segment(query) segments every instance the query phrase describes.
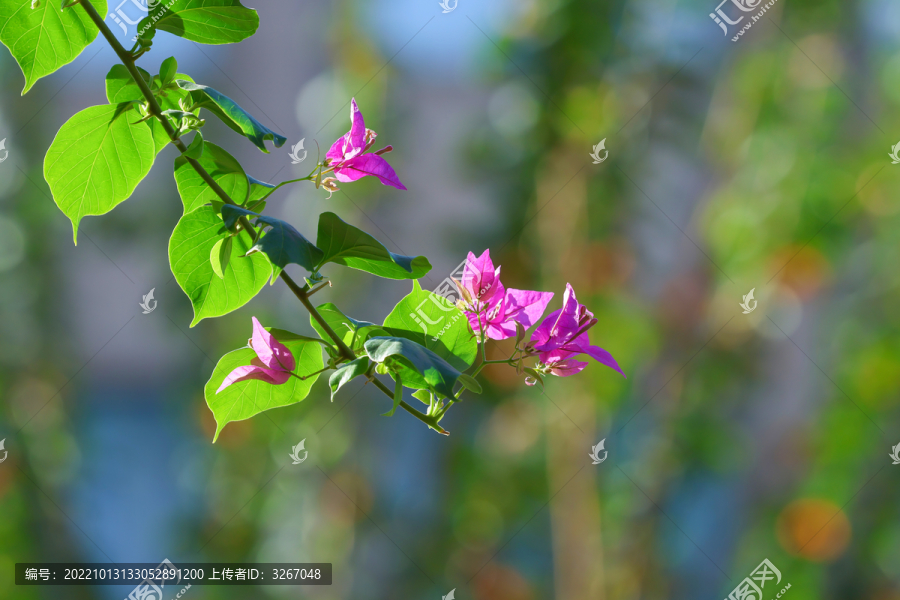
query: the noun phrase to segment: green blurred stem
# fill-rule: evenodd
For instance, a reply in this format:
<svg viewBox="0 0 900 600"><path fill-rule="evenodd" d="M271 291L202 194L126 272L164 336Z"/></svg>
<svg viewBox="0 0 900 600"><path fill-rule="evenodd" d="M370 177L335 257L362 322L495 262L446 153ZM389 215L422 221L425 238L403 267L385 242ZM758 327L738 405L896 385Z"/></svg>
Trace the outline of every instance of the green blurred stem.
<svg viewBox="0 0 900 600"><path fill-rule="evenodd" d="M171 141L179 150L184 158L225 204L237 205L205 169L201 164L194 159L186 156L187 147L180 139L172 125L163 114L160 106L148 85L141 76L136 67L134 57L118 41L89 0L82 0L79 4L85 11L125 66L147 102L149 111L162 125ZM333 341L343 356L349 360L354 360L356 355L333 330L308 299L309 292L306 288L302 288L283 270L279 275L316 321ZM448 435L438 424L436 419L425 415L402 400L399 405L419 420L440 433ZM394 393L378 380L373 378L373 383L393 401ZM249 234L253 229L246 217L242 216L239 220L245 232ZM279 187L283 185L293 181L279 183Z"/></svg>

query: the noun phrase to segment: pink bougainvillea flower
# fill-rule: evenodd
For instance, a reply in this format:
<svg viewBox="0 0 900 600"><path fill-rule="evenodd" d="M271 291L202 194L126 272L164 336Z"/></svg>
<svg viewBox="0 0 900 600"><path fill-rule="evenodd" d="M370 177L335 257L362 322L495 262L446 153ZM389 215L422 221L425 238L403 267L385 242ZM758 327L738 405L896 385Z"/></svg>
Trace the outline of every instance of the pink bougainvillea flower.
<svg viewBox="0 0 900 600"><path fill-rule="evenodd" d="M352 182L368 175L376 176L384 185L389 185L402 190L406 189L391 166L381 155L391 151L393 146L388 146L373 153L367 153L374 143L377 133L365 127L364 119L354 98L351 102L351 130L336 140L326 154L326 166L333 167L335 179L341 182Z"/></svg>
<svg viewBox="0 0 900 600"><path fill-rule="evenodd" d="M571 285L567 284L563 302L563 307L548 315L534 332L528 345L530 350L538 352L543 368L543 372L559 376L571 376L583 370L588 363L578 361L574 358L584 353L625 376L622 370L609 352L602 348L592 345L586 332L598 322L585 306L578 303L574 290Z"/></svg>
<svg viewBox="0 0 900 600"><path fill-rule="evenodd" d="M486 249L480 257L476 258L472 252L468 253L461 280L461 291L466 302L473 308L477 310L479 303L486 303L494 297L500 284L500 267L494 268L488 249Z"/></svg>
<svg viewBox="0 0 900 600"><path fill-rule="evenodd" d="M520 323L526 329L535 324L540 318L553 296L553 292L543 292L512 289L506 290L500 281L496 278L492 287L495 291L491 299L479 312L465 311L474 332L479 333L483 330L485 337L496 340L501 340L516 336L516 323Z"/></svg>
<svg viewBox="0 0 900 600"><path fill-rule="evenodd" d="M253 316L253 334L248 343L258 357L251 360L251 365L242 366L238 367L228 374L216 393L220 392L234 383L247 380L259 380L275 385L285 384L289 379L296 365L295 359L288 348L275 339L273 335L264 329L257 319Z"/></svg>

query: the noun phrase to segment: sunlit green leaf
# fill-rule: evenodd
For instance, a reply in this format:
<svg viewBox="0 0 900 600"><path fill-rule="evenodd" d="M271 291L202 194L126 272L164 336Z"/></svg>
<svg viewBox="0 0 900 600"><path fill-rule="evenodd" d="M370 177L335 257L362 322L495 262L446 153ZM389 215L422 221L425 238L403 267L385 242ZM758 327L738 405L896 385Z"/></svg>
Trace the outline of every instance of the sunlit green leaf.
<svg viewBox="0 0 900 600"><path fill-rule="evenodd" d="M293 377L281 385L274 385L256 380L250 380L234 383L217 394L216 392L228 374L238 367L248 365L257 355L251 348L243 348L228 353L220 359L204 389L206 401L215 417L217 425L214 440L228 423L247 419L266 410L294 404L304 399L319 376L314 374L303 380ZM304 377L321 370L324 366L320 344L288 332L276 329L269 329L276 339L290 350L296 362L295 374Z"/></svg>
<svg viewBox="0 0 900 600"><path fill-rule="evenodd" d="M255 10L244 7L239 0L176 0L171 3L161 0L138 25L138 31L153 28L171 33L189 40L206 44L224 44L238 42L251 36L256 32L260 21Z"/></svg>
<svg viewBox="0 0 900 600"><path fill-rule="evenodd" d="M335 213L325 212L320 215L317 239L317 245L325 253L321 264L331 262L363 271L382 277L393 279L417 279L428 273L432 267L425 256L411 257L392 253L373 237L359 229L342 221Z"/></svg>
<svg viewBox="0 0 900 600"><path fill-rule="evenodd" d="M210 142L205 142L203 154L198 162L235 202L243 203L248 194L249 182L240 163L222 148ZM175 168L174 173L177 187L183 203L185 214L203 205L220 199L216 193L201 177L184 156L178 156L175 160Z"/></svg>
<svg viewBox="0 0 900 600"><path fill-rule="evenodd" d="M246 233L236 236L233 242L230 259L222 270L223 277L216 276L210 261L212 249L219 240L224 238L227 232L221 219L211 206L203 206L182 216L175 228L169 243L169 258L172 271L180 287L184 290L191 302L194 310L193 326L204 318L221 316L243 306L261 290L271 273L271 266L263 255L242 256L249 250L249 238Z"/></svg>
<svg viewBox="0 0 900 600"><path fill-rule="evenodd" d="M37 80L54 72L75 59L97 36L99 31L86 12L80 8L61 10L58 0L45 0L35 3L31 0L1 0L0 5L0 42L8 48L25 76L25 84L22 94L28 92ZM93 7L102 15L106 13L106 0L92 0Z"/></svg>
<svg viewBox="0 0 900 600"><path fill-rule="evenodd" d="M398 303L384 321L384 328L390 335L409 339L431 350L461 372L471 366L477 355L478 346L468 320L462 311L442 297L420 287L418 281L413 281L413 291ZM404 386L416 388L426 388L425 382L415 373L403 374Z"/></svg>
<svg viewBox="0 0 900 600"><path fill-rule="evenodd" d="M161 86L162 87L174 80L177 72L177 60L173 57L169 57L163 61L160 67L159 75Z"/></svg>
<svg viewBox="0 0 900 600"><path fill-rule="evenodd" d="M151 131L145 123L132 124L139 119L139 113L128 103L115 105L93 106L76 113L59 130L44 159L44 176L49 185L55 202L73 223L73 236L77 242L78 223L84 216L105 214L130 196L136 187L149 171L156 156Z"/></svg>

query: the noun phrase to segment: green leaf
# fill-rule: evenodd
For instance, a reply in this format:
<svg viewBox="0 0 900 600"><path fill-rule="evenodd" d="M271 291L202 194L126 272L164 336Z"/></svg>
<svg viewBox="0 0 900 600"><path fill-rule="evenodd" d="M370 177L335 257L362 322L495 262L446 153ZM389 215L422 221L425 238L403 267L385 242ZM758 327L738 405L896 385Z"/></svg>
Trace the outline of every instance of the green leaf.
<svg viewBox="0 0 900 600"><path fill-rule="evenodd" d="M177 72L177 60L173 57L169 57L163 61L160 67L159 75L161 87L163 87L174 80Z"/></svg>
<svg viewBox="0 0 900 600"><path fill-rule="evenodd" d="M203 154L198 162L235 202L243 203L248 196L249 182L240 163L222 148L210 142L205 142ZM183 203L185 214L203 205L220 199L213 189L205 182L183 155L175 158L175 169L174 173L177 187Z"/></svg>
<svg viewBox="0 0 900 600"><path fill-rule="evenodd" d="M348 383L353 379L364 374L368 369L370 363L368 357L363 356L341 366L329 377L329 384L331 391L331 401L333 401L336 393L342 386Z"/></svg>
<svg viewBox="0 0 900 600"><path fill-rule="evenodd" d="M1 0L0 5L0 40L10 51L25 76L25 84L22 95L28 92L37 80L72 62L97 36L99 31L86 12L80 8L61 10L56 0L42 0L32 9L32 0ZM106 13L106 0L93 0L92 4L101 16Z"/></svg>
<svg viewBox="0 0 900 600"><path fill-rule="evenodd" d="M235 102L223 94L210 87L183 80L175 80L181 88L190 92L194 101L195 107L207 109L218 117L234 131L246 137L263 152L267 153L270 151L266 148L265 140L273 141L275 147L281 147L287 139L264 126Z"/></svg>
<svg viewBox="0 0 900 600"><path fill-rule="evenodd" d="M425 256L412 257L395 254L389 251L373 237L359 229L342 221L335 213L325 212L320 215L317 239L317 245L325 253L320 265L330 262L360 270L385 278L396 279L417 279L428 273L432 267Z"/></svg>
<svg viewBox="0 0 900 600"><path fill-rule="evenodd" d="M224 271L227 267L230 261L233 243L233 237L229 236L216 242L211 251L210 256L210 260L213 271L220 279L224 279Z"/></svg>
<svg viewBox="0 0 900 600"><path fill-rule="evenodd" d="M380 416L385 416L389 417L393 416L397 408L403 400L403 388L402 379L400 373L394 374L395 380L395 388L393 396L392 408L386 413L384 413Z"/></svg>
<svg viewBox="0 0 900 600"><path fill-rule="evenodd" d="M382 364L386 360L398 361L402 364L409 367L425 381L428 388L445 397L453 398L453 387L461 373L442 358L430 350L406 338L394 337L379 337L370 338L364 345L366 352L371 359ZM405 386L411 387L405 378L408 371L400 369L397 374L403 378Z"/></svg>
<svg viewBox="0 0 900 600"><path fill-rule="evenodd" d="M204 148L204 141L201 132L197 130L190 144L182 155L186 158L191 158L195 160L200 160L203 154Z"/></svg>
<svg viewBox="0 0 900 600"><path fill-rule="evenodd" d="M261 290L271 273L271 267L265 257L259 255L243 256L249 249L249 238L245 233L235 237L229 261L223 269L223 279L217 276L210 261L211 252L216 243L227 234L222 221L211 206L203 206L182 216L175 228L169 243L169 258L172 271L180 287L185 291L193 306L194 314L191 328L204 318L221 316L242 307Z"/></svg>
<svg viewBox="0 0 900 600"><path fill-rule="evenodd" d="M44 159L44 177L49 185L55 202L73 223L73 237L76 241L79 222L84 216L105 214L130 196L136 187L149 171L154 161L155 153L151 130L143 123L133 124L140 116L127 102L116 105L93 106L76 113L58 131Z"/></svg>
<svg viewBox="0 0 900 600"><path fill-rule="evenodd" d="M331 302L318 305L317 311L336 334L342 338L343 342L355 351L363 347L364 342L372 335L388 335L381 327L371 322L357 320L347 316ZM320 324L311 315L310 324L323 340L331 340Z"/></svg>
<svg viewBox="0 0 900 600"><path fill-rule="evenodd" d="M106 77L106 95L111 104L133 101L139 101L143 103L145 99L140 89L133 79L128 69L123 64L116 64L110 70ZM163 111L179 109L179 101L189 96L188 92L175 85L155 92L155 96ZM152 130L157 155L170 143L170 139L163 126L155 117L145 122ZM143 80L149 86L154 79L146 70L136 67ZM182 80L192 80L189 76L182 74L176 74L175 77ZM195 114L200 110L196 109Z"/></svg>
<svg viewBox="0 0 900 600"><path fill-rule="evenodd" d="M424 389L420 389L413 392L412 396L420 401L427 406L431 406L431 392Z"/></svg>
<svg viewBox="0 0 900 600"><path fill-rule="evenodd" d="M290 405L301 401L307 396L318 375L313 375L303 381L292 376L284 385L274 385L256 380L250 380L234 383L218 394L216 392L226 376L239 366L250 365L256 354L251 348L243 348L228 353L220 359L204 389L205 399L216 420L217 424L214 442L224 427L230 422L244 420L269 409ZM299 376L306 376L320 370L324 367L320 345L286 331L267 328L277 340L286 346L294 356L297 366L293 372Z"/></svg>
<svg viewBox="0 0 900 600"><path fill-rule="evenodd" d="M460 383L467 389L477 394L481 394L483 391L482 387L478 381L473 377L466 374L461 374L459 378Z"/></svg>
<svg viewBox="0 0 900 600"><path fill-rule="evenodd" d="M466 315L454 305L449 303L446 299L429 291L422 290L418 281L413 281L413 291L398 303L384 321L384 328L390 335L409 339L431 350L461 372L469 368L477 357L478 346ZM425 382L414 373L403 375L404 383L407 387L418 388L426 387Z"/></svg>
<svg viewBox="0 0 900 600"><path fill-rule="evenodd" d="M213 45L235 43L254 35L259 25L259 19L255 10L244 7L239 0L176 0L171 5L161 0L138 25L138 32L148 28L162 30L195 42Z"/></svg>
<svg viewBox="0 0 900 600"><path fill-rule="evenodd" d="M254 203L268 196L268 195L272 190L276 189L276 185L258 180L248 175L248 179L250 183L250 190L247 205L250 206ZM262 214L262 208L254 211Z"/></svg>
<svg viewBox="0 0 900 600"><path fill-rule="evenodd" d="M256 219L256 226L262 225L265 231L254 246L250 249L250 253L262 252L267 256L274 267L272 274L272 282L288 264L295 263L314 273L315 266L321 258L322 252L293 227L288 223L277 218L259 215L243 208L225 204L222 208L222 215L226 225L230 230L241 215Z"/></svg>
<svg viewBox="0 0 900 600"><path fill-rule="evenodd" d="M108 73L105 80L106 94L109 103L114 104L136 100L143 101L144 98L140 89L133 79L130 72L124 64L115 64ZM144 81L149 85L151 80L149 73L140 67L135 67Z"/></svg>

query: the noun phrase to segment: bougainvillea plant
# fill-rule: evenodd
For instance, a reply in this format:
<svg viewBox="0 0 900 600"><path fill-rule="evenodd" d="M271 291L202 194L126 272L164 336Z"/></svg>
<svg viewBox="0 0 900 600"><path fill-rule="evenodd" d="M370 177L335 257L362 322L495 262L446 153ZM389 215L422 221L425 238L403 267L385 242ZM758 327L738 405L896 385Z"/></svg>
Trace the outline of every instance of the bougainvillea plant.
<svg viewBox="0 0 900 600"><path fill-rule="evenodd" d="M330 194L342 185L370 175L399 190L407 189L384 156L392 146L372 151L377 133L367 128L355 99L351 100L350 131L338 138L308 176L274 185L250 177L228 152L202 137L205 120L210 114L268 154L267 141L280 148L287 139L268 128L224 94L178 72L176 58L166 58L155 76L137 66L136 61L150 50L158 29L203 44L236 43L256 33L258 14L235 0L177 0L150 2L149 15L138 24L134 47L125 50L104 22L106 0L4 0L0 5L0 41L9 49L25 75L24 95L36 81L71 62L101 33L121 60L106 75L107 104L82 109L62 126L46 153L43 173L57 205L71 221L76 242L81 218L107 213L130 196L168 143L179 149L173 172L184 210L168 244L173 275L194 306L193 326L202 319L223 316L247 304L269 280L282 279L309 314L316 338L264 326L254 317L249 345L222 356L205 388L205 398L217 421L216 438L227 423L247 419L262 411L301 402L319 376L328 371L332 400L341 387L360 376L375 385L391 400L390 416L400 407L439 433L446 434L439 422L465 392L482 393L476 377L488 363L509 364L532 386L548 375L567 376L580 372L589 364L575 359L584 354L622 373L610 353L589 343L588 331L597 321L567 285L562 307L540 321L554 294L505 288L487 250L479 258L470 253L460 280L454 280L455 302L420 287L417 280L432 269L427 258L395 255L373 237L330 212L320 214L315 244L287 222L265 214L267 201L281 186L307 180ZM379 325L352 319L330 302L315 306L310 298L327 285L330 271L344 266L384 278L413 280L413 288ZM506 360L487 360L485 343L515 337L515 352ZM284 270L291 263L308 272L302 286ZM421 411L403 400L404 387L425 407ZM389 376L395 383L389 387L379 376ZM526 342L527 329L537 327Z"/></svg>

